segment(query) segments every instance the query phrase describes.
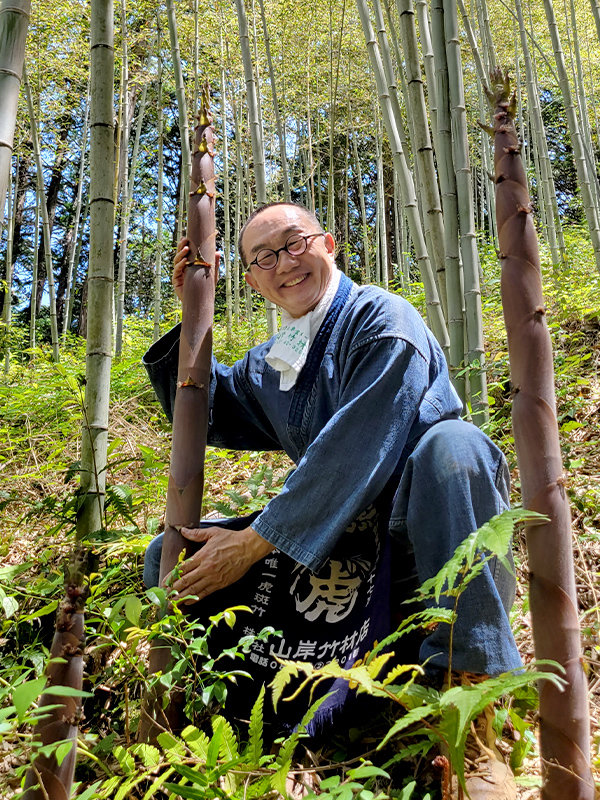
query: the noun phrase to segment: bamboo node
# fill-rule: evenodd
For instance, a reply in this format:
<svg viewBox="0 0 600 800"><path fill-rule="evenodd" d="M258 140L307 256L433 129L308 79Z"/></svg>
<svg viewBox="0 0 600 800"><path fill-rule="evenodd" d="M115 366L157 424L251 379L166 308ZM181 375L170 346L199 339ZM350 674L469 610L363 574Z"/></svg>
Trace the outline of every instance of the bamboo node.
<svg viewBox="0 0 600 800"><path fill-rule="evenodd" d="M204 388L204 384L198 384L190 375L185 380L177 382L177 389L182 388L191 387L200 388L200 389Z"/></svg>
<svg viewBox="0 0 600 800"><path fill-rule="evenodd" d="M478 124L480 128L490 136L490 138L493 138L495 134L495 129L492 127L479 121Z"/></svg>
<svg viewBox="0 0 600 800"><path fill-rule="evenodd" d="M519 204L517 207L517 211L520 213L528 214L532 214L533 210L530 203L529 203L525 205Z"/></svg>
<svg viewBox="0 0 600 800"><path fill-rule="evenodd" d="M77 645L68 643L64 645L62 649L61 656L66 658L71 657L79 657L83 656L83 651L80 645Z"/></svg>
<svg viewBox="0 0 600 800"><path fill-rule="evenodd" d="M503 148L503 152L507 154L520 154L522 148L521 143L516 143L518 144L513 144Z"/></svg>
<svg viewBox="0 0 600 800"><path fill-rule="evenodd" d="M207 190L206 189L206 185L202 181L194 191L190 192L190 197L196 196L197 195L201 196L205 194Z"/></svg>
<svg viewBox="0 0 600 800"><path fill-rule="evenodd" d="M537 306L534 310L534 315L538 320L542 318L546 313L546 311L545 307L541 306Z"/></svg>

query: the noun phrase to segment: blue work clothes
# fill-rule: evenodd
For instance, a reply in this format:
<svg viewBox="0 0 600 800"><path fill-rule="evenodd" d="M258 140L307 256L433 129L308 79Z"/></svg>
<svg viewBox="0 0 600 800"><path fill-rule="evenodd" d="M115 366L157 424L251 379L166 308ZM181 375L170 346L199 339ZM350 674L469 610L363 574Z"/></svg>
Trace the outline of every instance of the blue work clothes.
<svg viewBox="0 0 600 800"><path fill-rule="evenodd" d="M213 361L208 444L236 449L266 450L283 449L297 466L278 495L270 500L251 527L281 552L313 571L322 567L350 523L370 504L386 497L391 532L400 544L395 551L415 564L419 582L433 576L467 535L507 505L506 467L502 454L477 428L459 420L462 405L450 382L443 351L417 312L405 299L373 286L357 286L344 276L295 386L287 392L279 390L279 373L264 361L273 340L255 347L231 367ZM515 581L503 566L493 564L468 587L473 603L461 597L459 612L461 623L453 634L453 666L457 669L494 674L520 665L507 617ZM143 360L166 414L172 416L177 375L179 331L176 327L151 347ZM420 655L441 668L448 666L447 634L435 631L424 644ZM454 459L456 440L462 443L456 470L443 468ZM405 574L404 566L392 562L392 573Z"/></svg>

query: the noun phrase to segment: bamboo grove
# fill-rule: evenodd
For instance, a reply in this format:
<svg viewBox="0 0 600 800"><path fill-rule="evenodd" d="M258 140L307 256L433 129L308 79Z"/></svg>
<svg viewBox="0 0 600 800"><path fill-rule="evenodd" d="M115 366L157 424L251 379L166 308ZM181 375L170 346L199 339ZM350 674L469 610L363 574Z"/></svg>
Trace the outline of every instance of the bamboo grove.
<svg viewBox="0 0 600 800"><path fill-rule="evenodd" d="M495 64L507 69L516 85L516 120L540 235L547 244L555 277L568 276L570 265L563 233L568 225L585 229L600 271L600 114L595 102L600 84L600 11L597 1L517 0L325 0L317 5L285 0L218 0L208 16L197 1L151 3L146 0L92 1L91 10L83 1L3 0L0 5L0 201L2 224L2 337L4 370L12 369L11 351L20 335L31 348L42 342L57 362L66 336L88 336L87 423L82 436L82 503L79 538L101 527L111 358L124 352L123 321L126 315L154 318L154 338L176 307L169 281L169 261L187 220L192 157L190 121L199 107L202 81L210 81L217 140L216 211L222 279L217 289L217 310L225 315L229 331L240 321L265 313L269 333L277 328L276 308L256 302L244 285L236 243L241 224L255 206L284 197L305 203L337 238L339 267L359 282L374 282L409 295L423 293L427 320L445 352L453 380L471 419L481 426L489 417L481 301L481 248L498 246L498 229L491 140L475 123L486 116L485 84ZM101 40L110 27L110 43Z"/></svg>

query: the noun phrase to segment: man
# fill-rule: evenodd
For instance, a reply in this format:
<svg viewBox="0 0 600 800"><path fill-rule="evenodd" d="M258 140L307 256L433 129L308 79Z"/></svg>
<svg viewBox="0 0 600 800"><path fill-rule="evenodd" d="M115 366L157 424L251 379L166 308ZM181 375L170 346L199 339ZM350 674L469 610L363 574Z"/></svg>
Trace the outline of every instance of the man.
<svg viewBox="0 0 600 800"><path fill-rule="evenodd" d="M380 638L390 619L372 612L363 624L364 643L355 617L380 597L387 580L406 577L406 561L416 565L419 583L436 574L467 535L508 506L508 474L502 454L477 428L458 419L462 406L450 383L443 353L417 312L403 299L373 286L357 286L335 268L335 241L305 208L288 202L262 206L246 221L238 243L249 286L282 308L282 328L275 338L251 351L231 368L214 363L209 443L247 449L284 449L297 466L282 490L242 531L228 531L219 526L184 530L183 535L204 545L185 563L173 587L180 597L204 599L221 590L244 583L250 573L277 555L290 561L289 587L280 596L292 594L299 619L336 625L355 619L342 635L328 634L340 649L347 640L346 655L362 655L357 646ZM521 665L508 620L515 580L501 564L492 561L461 595L450 655L449 626L441 625L422 642L420 656L430 673L451 669L459 675L494 675ZM152 348L144 359L167 414L172 407L178 333L174 330ZM472 797L513 798L514 786L506 788L508 771L489 741L484 778L476 777L467 786ZM183 244L176 255L173 282L180 295L188 247ZM147 556L148 580L156 579L159 542ZM397 585L391 604L399 603Z"/></svg>

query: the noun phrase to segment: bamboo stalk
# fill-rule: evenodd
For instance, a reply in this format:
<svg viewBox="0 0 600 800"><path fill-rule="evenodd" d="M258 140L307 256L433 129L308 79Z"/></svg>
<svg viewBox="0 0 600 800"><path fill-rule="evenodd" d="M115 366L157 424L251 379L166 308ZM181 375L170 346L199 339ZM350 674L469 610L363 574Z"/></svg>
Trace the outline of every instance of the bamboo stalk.
<svg viewBox="0 0 600 800"><path fill-rule="evenodd" d="M177 389L174 408L172 445L165 519L165 526L160 569L160 581L173 570L182 551L189 545L180 532L181 527L197 527L201 515L204 479L204 459L208 421L209 393L212 346L212 329L216 272L215 267L216 244L215 211L214 133L209 106L209 90L205 85L195 135L192 162L191 189L188 210L188 238L190 251L184 278ZM146 698L137 738L143 741L153 738L158 731L173 719L179 709L171 708L164 712L157 691ZM153 673L167 670L170 659L170 648L159 642L151 649L149 671Z"/></svg>
<svg viewBox="0 0 600 800"><path fill-rule="evenodd" d="M160 13L157 12L157 140L157 220L156 243L156 258L154 276L153 299L153 341L157 341L160 335L161 295L162 260L163 248L163 232L162 219L163 215L164 169L163 132L162 83L162 61L161 42L162 34L160 22Z"/></svg>
<svg viewBox="0 0 600 800"><path fill-rule="evenodd" d="M32 98L25 65L23 65L23 79L30 121L33 148L35 157L38 188L40 195L40 207L42 215L42 222L46 275L48 282L50 321L53 359L56 363L60 360L54 277L52 262L51 241L51 231L47 205L45 199L43 169L37 126Z"/></svg>
<svg viewBox="0 0 600 800"><path fill-rule="evenodd" d="M414 184L401 143L391 106L384 70L371 22L366 0L356 0L371 64L375 77L383 120L390 144L394 166L400 181L401 191L407 219L416 253L416 258L424 285L428 320L434 334L447 355L449 345L448 334L419 215Z"/></svg>
<svg viewBox="0 0 600 800"><path fill-rule="evenodd" d="M7 221L6 271L4 294L3 320L6 334L10 332L12 317L12 288L13 266L13 246L15 219L16 215L18 194L18 181L19 177L18 162L18 157L15 172L14 191L11 199L11 174L9 178L7 193L8 207L9 217ZM4 367L4 372L8 374L10 366L10 351L9 340L6 344Z"/></svg>
<svg viewBox="0 0 600 800"><path fill-rule="evenodd" d="M587 221L597 269L600 270L600 219L599 210L594 201L594 194L590 181L596 177L590 175L580 126L578 121L567 72L556 18L551 0L544 0L544 7L548 24L558 72L560 88L564 104L566 117L571 138L580 191Z"/></svg>
<svg viewBox="0 0 600 800"><path fill-rule="evenodd" d="M59 765L54 755L38 755L27 775L23 800L66 800L70 797L77 749L76 742L82 698L56 696L52 691L53 686L65 686L81 691L83 677L84 617L87 560L82 541L102 528L107 457L112 315L105 312L112 307L113 272L112 255L114 207L113 202L113 86L114 64L113 41L113 0L92 0L91 19L91 54L90 59L91 91L90 196L91 214L86 371L86 387L82 436L80 484L82 502L77 519L77 546L65 574L65 595L57 611L56 630L50 651L50 663L46 670L48 683L38 705L56 705L37 726L36 733L44 745L65 740L72 741L71 749Z"/></svg>
<svg viewBox="0 0 600 800"><path fill-rule="evenodd" d="M514 121L515 100L510 98L509 80L497 69L492 75L492 91L487 93L494 111L493 126L498 229L502 267L502 295L514 394L512 416L524 507L548 516L549 522L526 529L530 576L530 602L536 658L556 660L563 668L567 684L562 692L547 680L540 685L540 735L544 800L593 800L594 788L589 759L589 720L586 679L582 663L572 547L571 516L564 484L555 402L552 346L546 320L537 240Z"/></svg>
<svg viewBox="0 0 600 800"><path fill-rule="evenodd" d="M0 7L0 229L3 224L7 190L11 166L19 94L25 51L25 46L31 6L30 0L2 0Z"/></svg>
<svg viewBox="0 0 600 800"><path fill-rule="evenodd" d="M480 268L473 211L471 177L460 42L458 27L456 0L442 0L452 122L452 148L457 191L460 245L463 267L467 363L472 366L468 379L473 422L481 426L488 418L488 404L479 273Z"/></svg>
<svg viewBox="0 0 600 800"><path fill-rule="evenodd" d="M73 235L76 244L71 248L68 265L66 285L66 294L64 302L62 333L63 341L65 341L71 318L72 304L73 275L74 271L75 259L78 252L77 244L80 240L80 234L79 229L83 195L83 184L85 169L85 157L87 148L87 144L90 100L88 91L86 100L80 160L79 168L74 220L73 223Z"/></svg>

